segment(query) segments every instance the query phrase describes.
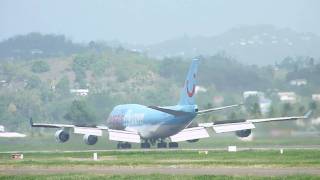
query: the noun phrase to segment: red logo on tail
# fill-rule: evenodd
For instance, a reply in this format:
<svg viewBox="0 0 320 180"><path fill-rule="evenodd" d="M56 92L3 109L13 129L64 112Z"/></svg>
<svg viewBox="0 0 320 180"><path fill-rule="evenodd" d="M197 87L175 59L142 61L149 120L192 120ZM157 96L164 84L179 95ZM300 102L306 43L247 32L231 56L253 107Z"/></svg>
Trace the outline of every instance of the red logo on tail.
<svg viewBox="0 0 320 180"><path fill-rule="evenodd" d="M192 97L194 95L196 86L195 87L195 83L194 85L193 83L192 92L189 92L188 86L189 86L188 80L187 79L186 85L187 93L189 97ZM193 76L195 79L195 74Z"/></svg>

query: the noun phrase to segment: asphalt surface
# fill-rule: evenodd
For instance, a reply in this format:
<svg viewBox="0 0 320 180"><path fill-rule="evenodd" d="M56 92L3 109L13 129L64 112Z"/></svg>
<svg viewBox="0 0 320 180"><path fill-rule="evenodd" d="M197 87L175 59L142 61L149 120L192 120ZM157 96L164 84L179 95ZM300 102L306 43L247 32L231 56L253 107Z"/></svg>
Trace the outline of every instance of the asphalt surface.
<svg viewBox="0 0 320 180"><path fill-rule="evenodd" d="M132 167L123 166L119 167L0 167L0 174L5 175L25 175L58 174L77 173L100 174L138 174L142 175L151 174L158 173L156 174L188 175L238 175L245 176L243 175L260 176L271 176L294 175L304 174L313 175L320 175L320 168L308 167L293 167L289 168L269 167L265 168L259 167L209 167L211 168L201 167L188 168L180 167Z"/></svg>

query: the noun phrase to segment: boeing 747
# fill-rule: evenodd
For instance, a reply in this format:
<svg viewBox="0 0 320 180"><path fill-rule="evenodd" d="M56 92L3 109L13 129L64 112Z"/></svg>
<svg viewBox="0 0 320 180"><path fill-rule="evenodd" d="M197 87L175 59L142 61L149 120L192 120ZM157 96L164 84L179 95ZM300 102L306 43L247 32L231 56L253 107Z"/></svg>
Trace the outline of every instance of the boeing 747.
<svg viewBox="0 0 320 180"><path fill-rule="evenodd" d="M157 145L158 148L178 148L178 142L184 141L195 142L200 139L209 137L207 129L212 129L216 133L234 132L238 137L245 137L249 136L256 123L303 119L309 118L310 112L303 116L299 116L257 119L247 119L235 121L218 121L210 123L193 123L198 115L211 112L219 111L225 109L240 106L238 105L233 105L202 110L199 110L195 101L197 71L199 60L194 58L190 67L182 90L180 95L180 99L177 105L169 106L148 106L137 104L126 104L115 106L106 121L106 125L90 127L64 124L57 124L35 123L30 118L30 123L32 127L56 128L59 129L55 134L56 140L63 143L69 140L71 131L76 134L83 134L83 139L86 144L93 145L98 141L98 137L102 135L105 130L109 136L109 140L118 142L117 148L122 149L131 148L131 143L140 143L141 148L150 148L151 145ZM190 124L197 124L195 127Z"/></svg>

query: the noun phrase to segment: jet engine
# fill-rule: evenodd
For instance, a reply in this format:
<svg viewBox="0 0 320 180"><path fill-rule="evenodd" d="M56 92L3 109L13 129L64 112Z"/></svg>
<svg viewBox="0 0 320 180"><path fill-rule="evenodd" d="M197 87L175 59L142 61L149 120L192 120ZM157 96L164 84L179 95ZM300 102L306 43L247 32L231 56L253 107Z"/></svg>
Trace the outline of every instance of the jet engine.
<svg viewBox="0 0 320 180"><path fill-rule="evenodd" d="M93 135L86 134L85 136L84 134L83 141L88 145L92 145L96 144L97 140L98 142L98 137Z"/></svg>
<svg viewBox="0 0 320 180"><path fill-rule="evenodd" d="M61 129L61 130L56 131L55 136L55 137L58 142L63 143L69 140L70 135L69 134L69 133Z"/></svg>
<svg viewBox="0 0 320 180"><path fill-rule="evenodd" d="M237 136L242 138L250 136L251 132L251 129L248 129L244 130L236 131L235 133Z"/></svg>

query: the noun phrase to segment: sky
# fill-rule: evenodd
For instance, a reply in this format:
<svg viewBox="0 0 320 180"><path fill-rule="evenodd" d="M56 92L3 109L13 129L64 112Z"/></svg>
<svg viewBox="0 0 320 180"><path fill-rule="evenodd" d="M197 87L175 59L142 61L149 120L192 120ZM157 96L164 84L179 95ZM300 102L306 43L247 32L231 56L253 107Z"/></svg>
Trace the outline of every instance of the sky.
<svg viewBox="0 0 320 180"><path fill-rule="evenodd" d="M30 0L26 1L16 0L0 0L0 41L15 35L33 32L63 34L72 40L79 42L87 42L93 40L106 40L104 41L116 40L133 44L151 44L186 35L191 36L213 36L224 32L233 27L244 25L252 25L269 24L281 28L290 28L299 32L310 32L320 34L320 0L157 0L69 0Z"/></svg>

